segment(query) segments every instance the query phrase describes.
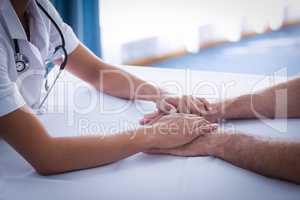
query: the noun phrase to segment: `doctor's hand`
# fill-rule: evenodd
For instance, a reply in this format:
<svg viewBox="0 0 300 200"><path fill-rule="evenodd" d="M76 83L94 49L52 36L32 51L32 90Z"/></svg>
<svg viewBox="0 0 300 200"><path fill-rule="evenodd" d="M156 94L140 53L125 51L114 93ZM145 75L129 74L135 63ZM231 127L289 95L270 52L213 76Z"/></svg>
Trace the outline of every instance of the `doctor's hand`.
<svg viewBox="0 0 300 200"><path fill-rule="evenodd" d="M149 149L156 149L173 148L181 146L190 142L194 140L198 137L204 134L214 131L218 126L209 122L203 118L195 115L187 114L180 114L176 113L174 114L166 115L156 120L152 120L149 124L152 130L149 135L152 145Z"/></svg>
<svg viewBox="0 0 300 200"><path fill-rule="evenodd" d="M192 96L178 96L164 95L163 97L159 98L156 102L157 111L154 112L146 115L144 117L140 122L142 124L146 124L153 120L157 119L161 117L166 114L178 113L195 114L193 115L203 116L207 115L213 109L210 104L206 99Z"/></svg>

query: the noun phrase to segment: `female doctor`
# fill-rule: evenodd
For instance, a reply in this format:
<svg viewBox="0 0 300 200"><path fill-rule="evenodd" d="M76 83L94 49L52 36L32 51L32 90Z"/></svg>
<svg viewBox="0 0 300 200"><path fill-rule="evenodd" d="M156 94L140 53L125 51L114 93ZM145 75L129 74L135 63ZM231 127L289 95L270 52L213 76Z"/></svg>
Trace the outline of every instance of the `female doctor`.
<svg viewBox="0 0 300 200"><path fill-rule="evenodd" d="M64 23L54 8L48 0L0 0L0 136L27 160L39 174L46 175L94 167L113 162L137 153L156 148L171 148L180 146L189 142L205 132L215 129L216 125L209 123L198 115L208 110L209 105L204 99L188 97L173 97L160 89L134 76L115 67L105 63L94 55L78 40L70 27ZM55 82L47 85L48 93L44 96L41 91L44 84L43 78L47 72L45 63L54 62L60 65L59 74L55 77L58 79L61 71L66 70L100 90L111 95L132 100L139 99L151 101L157 104L158 112L163 113L177 112L170 115L159 116L154 124L135 130L103 138L95 136L61 137L51 137L36 116L31 112L31 108L42 108ZM106 70L113 70L121 73L108 73L100 80L99 74ZM124 78L124 73L129 78L133 84L129 85ZM175 130L166 128L175 125L180 125ZM177 114L182 112L190 114ZM188 106L192 102L194 106Z"/></svg>

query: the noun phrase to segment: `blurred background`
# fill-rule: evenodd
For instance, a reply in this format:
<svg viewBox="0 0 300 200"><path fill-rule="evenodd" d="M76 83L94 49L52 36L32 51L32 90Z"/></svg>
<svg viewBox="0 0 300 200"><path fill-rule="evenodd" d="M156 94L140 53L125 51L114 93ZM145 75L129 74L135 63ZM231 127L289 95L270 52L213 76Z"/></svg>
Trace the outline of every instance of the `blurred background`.
<svg viewBox="0 0 300 200"><path fill-rule="evenodd" d="M300 72L300 0L171 0L52 0L54 4L63 17L74 29L80 39L92 50L107 62L114 64L122 64L169 68L189 68L197 70L220 71L225 72L259 74L271 74L285 68L287 75L294 75Z"/></svg>

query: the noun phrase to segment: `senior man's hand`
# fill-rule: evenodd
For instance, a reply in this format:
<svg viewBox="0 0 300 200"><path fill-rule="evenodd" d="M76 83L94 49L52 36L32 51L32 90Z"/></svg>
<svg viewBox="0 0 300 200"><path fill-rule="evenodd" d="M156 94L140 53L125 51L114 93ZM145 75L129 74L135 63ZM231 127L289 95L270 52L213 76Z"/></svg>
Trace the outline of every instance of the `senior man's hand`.
<svg viewBox="0 0 300 200"><path fill-rule="evenodd" d="M188 157L201 156L215 156L221 154L222 154L222 144L226 143L228 139L228 134L220 133L218 131L214 131L212 132L208 132L202 135L196 139L180 147L174 148L164 149L154 148L156 149L151 149L145 152L145 153L152 154L164 154L171 155Z"/></svg>
<svg viewBox="0 0 300 200"><path fill-rule="evenodd" d="M195 114L193 115L204 116L208 116L208 120L215 122L215 118L213 114L215 109L214 108L205 98L201 98L189 95L180 96L164 95L158 100L156 102L157 111L154 112L146 115L144 117L140 122L142 124L148 124L150 121L159 119L161 117L166 114L176 113Z"/></svg>

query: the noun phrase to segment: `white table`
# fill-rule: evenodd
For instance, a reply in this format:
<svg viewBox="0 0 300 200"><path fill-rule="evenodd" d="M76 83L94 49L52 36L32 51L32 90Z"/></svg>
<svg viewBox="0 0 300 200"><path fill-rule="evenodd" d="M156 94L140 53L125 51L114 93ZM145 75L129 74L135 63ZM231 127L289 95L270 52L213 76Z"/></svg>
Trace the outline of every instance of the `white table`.
<svg viewBox="0 0 300 200"><path fill-rule="evenodd" d="M0 200L8 200L29 199L33 200L86 199L92 200L107 199L198 199L250 199L265 199L300 200L300 186L290 183L264 177L246 170L241 169L219 159L208 157L185 158L181 157L145 155L141 153L124 160L102 167L48 177L42 177L37 175L29 164L25 161L11 148L0 140ZM40 117L52 136L73 135L105 131L112 133L139 125L138 121L144 113L152 111L155 107L150 103L140 102L124 107L127 101L107 96L86 88L75 78L65 73L64 80L59 83L51 99L49 105L56 105L55 109L61 113L49 113ZM209 86L201 87L196 94L212 98L213 96L209 87L215 86L220 89L222 84L235 83L226 91L226 96L232 96L268 86L268 80L275 80L269 77L264 81L264 77L260 76L222 73L196 72L147 68L134 68L124 68L146 79L165 86L167 81L175 81L184 86L190 85L191 89L200 81L209 81ZM228 122L226 126L259 135L277 137L299 137L300 119L291 120L243 121ZM90 100L87 96L96 99L94 105L89 110L85 110ZM65 95L69 103L65 104L62 99L63 95L62 89L70 87ZM275 81L282 81L285 79L277 76ZM190 90L185 87L182 92ZM74 96L77 100L72 102ZM112 114L108 112L119 111Z"/></svg>

